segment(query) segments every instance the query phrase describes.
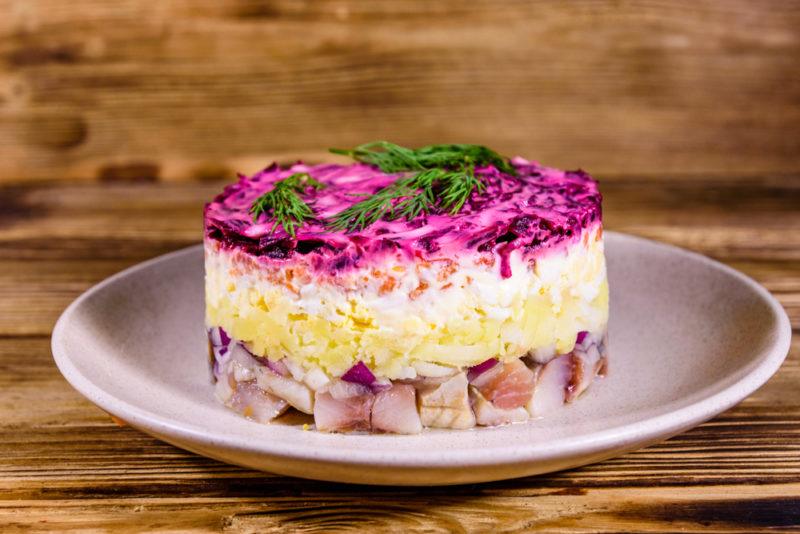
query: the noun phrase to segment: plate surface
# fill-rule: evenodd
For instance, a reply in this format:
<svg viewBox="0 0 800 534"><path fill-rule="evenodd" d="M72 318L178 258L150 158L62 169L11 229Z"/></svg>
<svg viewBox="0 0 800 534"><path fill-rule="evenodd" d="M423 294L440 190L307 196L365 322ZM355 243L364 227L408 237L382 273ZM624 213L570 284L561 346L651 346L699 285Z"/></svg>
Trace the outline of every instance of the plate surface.
<svg viewBox="0 0 800 534"><path fill-rule="evenodd" d="M543 419L509 426L462 431L428 430L416 436L322 434L289 424L262 425L245 420L216 402L210 380L204 324L202 247L198 245L151 260L111 277L83 294L63 313L53 332L52 349L57 365L68 381L92 402L143 431L182 448L226 462L287 475L324 480L373 484L434 485L489 481L547 472L583 465L651 444L690 428L731 407L761 386L778 369L788 352L792 329L784 310L766 290L747 277L713 260L681 249L630 236L606 232L606 247L611 291L609 373L574 404Z"/></svg>

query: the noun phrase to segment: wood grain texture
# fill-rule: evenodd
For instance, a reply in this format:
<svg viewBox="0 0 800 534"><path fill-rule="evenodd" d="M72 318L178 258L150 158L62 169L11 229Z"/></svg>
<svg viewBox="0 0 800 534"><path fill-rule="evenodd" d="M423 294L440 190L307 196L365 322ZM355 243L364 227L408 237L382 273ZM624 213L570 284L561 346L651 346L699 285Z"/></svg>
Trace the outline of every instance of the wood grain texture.
<svg viewBox="0 0 800 534"><path fill-rule="evenodd" d="M74 297L100 279L139 261L199 241L202 203L222 187L221 183L181 184L101 184L55 183L0 186L0 361L0 530L4 532L86 530L187 532L192 531L272 532L367 531L414 532L507 532L541 530L552 532L727 532L800 531L800 335L795 334L789 358L775 377L748 399L708 423L659 444L605 462L565 472L487 484L440 488L371 488L301 480L250 471L193 455L116 424L67 385L54 366L49 351L49 333L58 314ZM697 175L691 180L610 177L602 182L607 227L659 239L706 253L753 276L773 292L788 310L795 332L800 331L800 175L722 178Z"/></svg>
<svg viewBox="0 0 800 534"><path fill-rule="evenodd" d="M326 147L383 138L414 145L445 140L486 143L508 154L523 154L560 167L582 166L596 173L643 176L717 174L747 176L800 171L800 3L796 0L729 0L526 2L522 1L322 0L316 2L236 0L163 1L135 0L0 0L0 182L66 179L113 181L205 180L254 171L271 158L321 160Z"/></svg>

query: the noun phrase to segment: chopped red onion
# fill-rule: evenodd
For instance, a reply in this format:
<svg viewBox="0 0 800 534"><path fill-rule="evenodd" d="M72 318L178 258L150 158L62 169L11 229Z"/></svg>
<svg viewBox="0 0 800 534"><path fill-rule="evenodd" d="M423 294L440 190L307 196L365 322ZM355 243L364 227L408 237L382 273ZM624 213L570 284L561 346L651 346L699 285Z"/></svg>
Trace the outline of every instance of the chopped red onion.
<svg viewBox="0 0 800 534"><path fill-rule="evenodd" d="M340 378L343 380L349 382L356 383L368 386L372 384L376 379L374 375L363 362L360 361L353 366Z"/></svg>
<svg viewBox="0 0 800 534"><path fill-rule="evenodd" d="M231 341L231 339L226 332L222 327L218 327L219 334L220 340L222 345L225 346L229 345Z"/></svg>
<svg viewBox="0 0 800 534"><path fill-rule="evenodd" d="M588 334L588 332L586 331L580 331L577 335L576 344L582 344L584 340Z"/></svg>
<svg viewBox="0 0 800 534"><path fill-rule="evenodd" d="M492 368L498 363L498 359L491 358L479 364L469 368L467 376L470 382L485 372Z"/></svg>

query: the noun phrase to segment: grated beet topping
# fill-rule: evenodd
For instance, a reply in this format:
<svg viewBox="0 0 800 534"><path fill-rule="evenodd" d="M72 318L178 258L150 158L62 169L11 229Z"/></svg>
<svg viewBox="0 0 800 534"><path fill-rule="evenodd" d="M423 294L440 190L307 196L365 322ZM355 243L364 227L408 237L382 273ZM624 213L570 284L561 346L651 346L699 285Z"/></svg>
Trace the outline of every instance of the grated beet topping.
<svg viewBox="0 0 800 534"><path fill-rule="evenodd" d="M523 254L532 254L580 235L583 229L601 220L601 197L596 182L584 171L560 171L515 157L512 161L518 175L505 174L493 167L477 168L476 173L486 186L482 191L475 192L457 215L433 212L411 220L379 221L363 230L350 233L328 230L323 221L397 179L397 175L385 174L376 167L363 164L341 165L327 164L310 166L300 163L284 168L274 164L253 176L240 176L238 183L230 185L204 209L206 237L228 248L236 248L267 261L288 261L296 255L313 257L313 268L330 273L364 266L386 254L405 253L411 258L457 257L461 254L492 253L498 256L502 277L511 276L509 255L519 248ZM254 222L249 211L254 200L273 187L274 182L299 172L307 172L326 187L318 191L310 190L303 196L318 218L299 228L293 238L279 226L273 230L274 220L263 214Z"/></svg>

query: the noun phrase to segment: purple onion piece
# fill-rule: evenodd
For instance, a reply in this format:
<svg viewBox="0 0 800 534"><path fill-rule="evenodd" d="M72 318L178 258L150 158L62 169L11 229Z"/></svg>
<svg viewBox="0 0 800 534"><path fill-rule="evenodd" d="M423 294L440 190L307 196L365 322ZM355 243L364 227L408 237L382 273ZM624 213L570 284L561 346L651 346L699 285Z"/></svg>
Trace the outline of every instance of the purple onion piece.
<svg viewBox="0 0 800 534"><path fill-rule="evenodd" d="M369 387L376 379L374 375L363 362L360 361L353 366L340 378L343 380L349 382L361 384Z"/></svg>
<svg viewBox="0 0 800 534"><path fill-rule="evenodd" d="M222 345L225 346L229 345L231 341L231 339L226 332L222 327L218 327L219 334L221 342Z"/></svg>
<svg viewBox="0 0 800 534"><path fill-rule="evenodd" d="M580 331L577 335L576 343L579 344L583 343L584 340L588 334L588 332L586 331Z"/></svg>
<svg viewBox="0 0 800 534"><path fill-rule="evenodd" d="M492 368L498 363L498 359L491 358L479 364L469 368L467 375L468 379L470 382L485 372Z"/></svg>

